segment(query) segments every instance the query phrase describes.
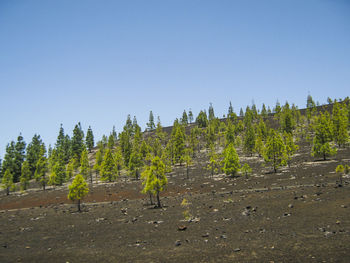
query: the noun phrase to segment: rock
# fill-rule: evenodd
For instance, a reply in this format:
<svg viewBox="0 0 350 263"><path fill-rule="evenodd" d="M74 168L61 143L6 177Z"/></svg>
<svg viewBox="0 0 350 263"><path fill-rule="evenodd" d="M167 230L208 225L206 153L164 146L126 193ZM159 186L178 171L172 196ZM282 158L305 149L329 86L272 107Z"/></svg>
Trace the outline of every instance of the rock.
<svg viewBox="0 0 350 263"><path fill-rule="evenodd" d="M292 215L289 213L284 213L283 217L287 217Z"/></svg>
<svg viewBox="0 0 350 263"><path fill-rule="evenodd" d="M294 207L293 204L289 204L288 206L289 208L293 208Z"/></svg>
<svg viewBox="0 0 350 263"><path fill-rule="evenodd" d="M221 235L222 240L223 239L226 239L228 237L225 235Z"/></svg>
<svg viewBox="0 0 350 263"><path fill-rule="evenodd" d="M94 221L98 222L108 220L105 218L98 218Z"/></svg>
<svg viewBox="0 0 350 263"><path fill-rule="evenodd" d="M341 222L342 221L337 220L336 223L337 224L339 225Z"/></svg>
<svg viewBox="0 0 350 263"><path fill-rule="evenodd" d="M24 248L29 249L30 249L30 246L27 246Z"/></svg>
<svg viewBox="0 0 350 263"><path fill-rule="evenodd" d="M201 236L203 237L209 237L209 233L206 233Z"/></svg>
<svg viewBox="0 0 350 263"><path fill-rule="evenodd" d="M175 246L180 246L181 245L181 241L180 240L176 240L175 242Z"/></svg>
<svg viewBox="0 0 350 263"><path fill-rule="evenodd" d="M240 252L242 250L240 248L236 248L232 251L236 252Z"/></svg>
<svg viewBox="0 0 350 263"><path fill-rule="evenodd" d="M334 232L326 231L324 234L325 237L329 237L333 235L334 234L336 234Z"/></svg>
<svg viewBox="0 0 350 263"><path fill-rule="evenodd" d="M185 231L187 228L187 226L183 225L179 226L178 227L178 231Z"/></svg>
<svg viewBox="0 0 350 263"><path fill-rule="evenodd" d="M347 208L347 206L345 205L341 205L341 208Z"/></svg>

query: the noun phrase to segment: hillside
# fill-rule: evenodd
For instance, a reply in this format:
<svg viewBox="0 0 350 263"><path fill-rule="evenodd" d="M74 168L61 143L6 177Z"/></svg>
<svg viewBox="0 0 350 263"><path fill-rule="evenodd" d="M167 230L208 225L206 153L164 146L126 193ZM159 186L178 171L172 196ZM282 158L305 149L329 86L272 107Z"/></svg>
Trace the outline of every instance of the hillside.
<svg viewBox="0 0 350 263"><path fill-rule="evenodd" d="M234 145L239 157L240 165L247 164L253 169L246 177L241 170L232 176L225 173L222 162L227 154L229 128L223 133L219 128L213 145L210 145L210 122L206 128L202 128L195 146L187 178L187 167L181 158L174 161L166 175L168 182L166 189L160 193L162 207L150 205L149 196L141 193L143 180L135 180L134 171L124 165L121 174L110 182L102 180L101 173L92 172L92 181L89 194L83 198L82 213L77 212L77 205L67 199L69 180L61 185L48 186L44 192L34 180L26 192L13 192L7 196L3 190L0 200L0 262L198 262L349 262L350 258L350 175L342 173L342 183L339 174L335 172L337 165L350 165L350 149L347 145L340 147L331 142L331 146L337 148L337 153L326 158L311 156L314 144L309 141L316 136L321 107L313 111L309 121L306 116L307 111L301 112L293 128L294 140L299 147L293 154L288 165L282 165L275 170L256 150L247 151L245 143L250 123L243 130L236 133ZM283 125L285 109L279 117L271 114L263 119L267 127L275 129L278 134ZM165 152L177 129L183 129L176 126L163 128L166 134L160 148ZM218 156L218 171L212 175L208 168L210 157L214 152ZM157 135L156 131L143 133L142 140L151 145ZM191 145L189 137L196 124L184 126L186 137L186 150ZM89 155L90 167L94 166L97 152L102 148L96 147ZM261 118L251 120L258 138ZM113 152L117 153L122 144L122 134L112 147ZM244 118L239 117L233 121L236 131L240 121L245 123L246 113ZM264 141L264 147L267 148L271 130ZM332 104L325 111L333 113ZM143 166L151 165L146 157ZM218 121L228 124L227 118ZM132 139L135 144L135 134Z"/></svg>

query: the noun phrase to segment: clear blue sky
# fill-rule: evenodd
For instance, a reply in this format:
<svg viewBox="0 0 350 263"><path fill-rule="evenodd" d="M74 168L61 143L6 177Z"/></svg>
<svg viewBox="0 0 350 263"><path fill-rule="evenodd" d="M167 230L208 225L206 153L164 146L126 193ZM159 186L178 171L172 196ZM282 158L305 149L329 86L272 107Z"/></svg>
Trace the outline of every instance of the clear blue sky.
<svg viewBox="0 0 350 263"><path fill-rule="evenodd" d="M16 139L20 131L28 144L35 133L39 133L47 144L54 144L61 123L70 135L76 122L80 121L85 131L90 124L97 139L110 132L114 124L119 132L124 124L127 114L136 115L139 123L144 130L150 110L159 115L164 126L170 125L176 117L180 117L184 109L192 108L195 116L212 101L216 115L221 116L226 113L230 100L236 112L254 101L259 108L263 102L271 106L275 105L277 99L283 104L286 100L293 102L301 108L305 106L306 98L309 91L315 100L325 103L328 96L332 98L343 98L350 95L350 1L312 0L268 1L252 0L207 1L201 0L115 1L69 1L0 0L0 158L3 154L7 143Z"/></svg>

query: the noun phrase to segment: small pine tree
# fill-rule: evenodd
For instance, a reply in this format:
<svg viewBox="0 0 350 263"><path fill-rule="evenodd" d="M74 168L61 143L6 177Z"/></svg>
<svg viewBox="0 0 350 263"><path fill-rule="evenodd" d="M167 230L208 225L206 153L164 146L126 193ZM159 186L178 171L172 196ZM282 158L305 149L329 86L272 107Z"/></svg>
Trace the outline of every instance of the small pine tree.
<svg viewBox="0 0 350 263"><path fill-rule="evenodd" d="M91 175L90 170L90 166L88 157L88 153L86 149L84 149L81 155L80 164L80 174L83 175L83 176L85 180L87 179L89 175ZM91 176L91 181L92 181L92 177Z"/></svg>
<svg viewBox="0 0 350 263"><path fill-rule="evenodd" d="M143 166L142 157L141 153L139 153L135 148L131 154L129 162L129 167L130 173L135 175L135 179L137 180L139 179L139 175L141 167Z"/></svg>
<svg viewBox="0 0 350 263"><path fill-rule="evenodd" d="M29 185L30 175L31 177L31 172L30 167L28 161L24 161L22 165L20 181L21 189L23 191L27 189Z"/></svg>
<svg viewBox="0 0 350 263"><path fill-rule="evenodd" d="M344 167L343 165L339 165L336 167L336 171L335 169L336 173L340 174L339 175L339 180L341 187L342 185L342 176L344 172Z"/></svg>
<svg viewBox="0 0 350 263"><path fill-rule="evenodd" d="M214 173L216 173L218 169L218 157L213 148L212 148L209 155L209 163L207 167L208 170L210 170L212 178L214 175Z"/></svg>
<svg viewBox="0 0 350 263"><path fill-rule="evenodd" d="M251 167L246 163L242 166L241 171L245 176L247 179L248 177L248 176L252 171Z"/></svg>
<svg viewBox="0 0 350 263"><path fill-rule="evenodd" d="M94 164L93 168L95 171L97 176L98 175L99 175L101 167L102 161L103 163L103 158L101 149L99 149L96 154L95 160L95 164Z"/></svg>
<svg viewBox="0 0 350 263"><path fill-rule="evenodd" d="M281 137L278 133L275 132L275 130L271 129L269 138L268 138L265 149L264 154L264 159L267 164L271 163L275 173L277 172L277 170L280 166L284 166L286 164L285 159L285 154L286 156L285 150L285 146Z"/></svg>
<svg viewBox="0 0 350 263"><path fill-rule="evenodd" d="M189 111L188 118L191 125L194 119L194 116L191 109Z"/></svg>
<svg viewBox="0 0 350 263"><path fill-rule="evenodd" d="M223 169L226 174L231 176L234 177L239 170L240 168L240 164L238 155L235 148L233 144L229 144L227 148L225 150L225 156L223 162L224 162L224 166Z"/></svg>
<svg viewBox="0 0 350 263"><path fill-rule="evenodd" d="M48 170L47 163L47 159L45 156L41 156L38 161L37 164L35 173L34 178L35 176L36 180L40 182L43 188L44 191L47 183L46 174Z"/></svg>
<svg viewBox="0 0 350 263"><path fill-rule="evenodd" d="M285 147L288 166L290 167L291 158L299 148L299 146L294 143L294 140L292 134L285 131L284 134L283 133Z"/></svg>
<svg viewBox="0 0 350 263"><path fill-rule="evenodd" d="M6 189L6 195L9 195L10 191L10 188L14 187L13 186L13 176L9 169L7 169L4 174L3 178L2 179L2 184L4 189Z"/></svg>
<svg viewBox="0 0 350 263"><path fill-rule="evenodd" d="M74 172L74 167L72 159L71 162L70 160L66 168L66 181L70 180L73 176Z"/></svg>
<svg viewBox="0 0 350 263"><path fill-rule="evenodd" d="M154 130L155 128L154 118L153 113L154 112L150 111L149 118L149 122L147 124L148 129L150 130Z"/></svg>
<svg viewBox="0 0 350 263"><path fill-rule="evenodd" d="M191 157L191 151L187 149L185 152L184 160L186 167L186 176L188 180L189 178L189 166L193 164L193 161Z"/></svg>
<svg viewBox="0 0 350 263"><path fill-rule="evenodd" d="M78 201L78 211L81 212L80 204L83 197L87 195L89 191L88 185L81 174L77 174L74 179L71 185L69 185L69 190L68 199L72 201Z"/></svg>
<svg viewBox="0 0 350 263"><path fill-rule="evenodd" d="M255 146L256 137L255 134L254 128L252 125L248 125L247 128L246 133L244 139L244 146L243 144L244 151L252 156Z"/></svg>
<svg viewBox="0 0 350 263"><path fill-rule="evenodd" d="M329 156L335 155L337 151L336 148L332 147L330 143L332 140L333 135L332 132L332 128L329 115L326 111L325 114L321 113L321 114L317 120L316 125L315 132L315 136L313 140L312 152L312 156L322 156L325 161L328 155Z"/></svg>
<svg viewBox="0 0 350 263"><path fill-rule="evenodd" d="M156 156L152 161L148 175L143 192L148 193L146 192L150 192L156 195L157 201L157 206L161 208L161 204L159 196L160 192L164 190L166 186L168 181L165 175L165 166L164 164L158 156Z"/></svg>
<svg viewBox="0 0 350 263"><path fill-rule="evenodd" d="M188 123L188 117L185 109L184 111L181 119L181 122L183 125L187 125Z"/></svg>
<svg viewBox="0 0 350 263"><path fill-rule="evenodd" d="M86 139L86 144L87 148L89 151L90 154L94 146L94 138L93 133L90 125L87 131L86 137L85 141Z"/></svg>
<svg viewBox="0 0 350 263"><path fill-rule="evenodd" d="M113 158L112 151L109 149L107 149L106 153L105 153L103 161L101 165L101 170L100 177L101 175L101 180L106 181L108 180L109 182L113 181L116 177L115 170L115 163Z"/></svg>

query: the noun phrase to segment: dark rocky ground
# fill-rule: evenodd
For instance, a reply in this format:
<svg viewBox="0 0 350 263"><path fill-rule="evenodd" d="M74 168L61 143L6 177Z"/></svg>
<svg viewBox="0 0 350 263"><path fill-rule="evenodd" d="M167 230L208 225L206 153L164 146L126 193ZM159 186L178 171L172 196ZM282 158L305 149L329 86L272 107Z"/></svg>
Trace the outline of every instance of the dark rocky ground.
<svg viewBox="0 0 350 263"><path fill-rule="evenodd" d="M186 179L184 167L176 167L173 173L169 175L169 187L162 195L163 208L157 209L149 205L147 196L140 194L141 182L121 179L113 184L95 184L90 193L84 200L83 213L76 213L76 206L66 199L68 187L52 189L44 192L40 190L32 190L27 194L16 193L9 196L2 195L0 199L0 262L350 262L350 179L346 177L344 187L337 187L338 176L334 172L337 164L350 164L350 149L341 149L335 158L325 161L316 161L309 156L310 148L304 145L294 158L290 168L283 168L276 174L270 172L270 168L262 166L262 158L241 156L241 163L247 162L253 167L253 173L248 180L243 177L230 178L221 174L213 177L204 169L203 159L198 158L190 172L190 180ZM193 217L193 221L185 221L183 214L185 208L180 206L184 197L189 201L189 212Z"/></svg>

